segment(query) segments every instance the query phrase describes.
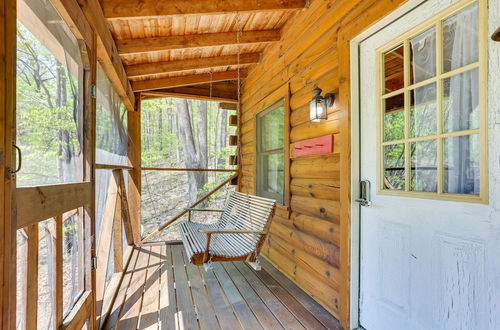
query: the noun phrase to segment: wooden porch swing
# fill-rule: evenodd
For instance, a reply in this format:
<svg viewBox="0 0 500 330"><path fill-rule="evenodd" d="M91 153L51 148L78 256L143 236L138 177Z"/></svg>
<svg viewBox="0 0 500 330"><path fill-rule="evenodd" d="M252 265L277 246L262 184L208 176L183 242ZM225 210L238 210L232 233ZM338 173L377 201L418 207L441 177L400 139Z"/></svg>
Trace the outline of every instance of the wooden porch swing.
<svg viewBox="0 0 500 330"><path fill-rule="evenodd" d="M189 209L189 217L187 221L183 221L178 224L179 229L188 260L195 265L204 265L206 271L211 271L211 261L233 261L246 260L255 270L261 270L257 257L267 236L274 213L276 204L275 200L255 196L234 191L230 193L224 209L215 211L223 212L217 223L210 225L193 222L191 215L198 209Z"/></svg>
<svg viewBox="0 0 500 330"><path fill-rule="evenodd" d="M252 268L260 271L261 267L258 262L257 257L268 233L271 221L273 217L276 204L274 200L233 191L228 198L224 210L214 210L222 213L217 223L208 225L190 221L192 213L200 210L192 208L188 210L189 214L188 220L180 222L178 226L188 259L192 263L199 266L203 264L206 271L212 271L212 261L235 261L244 260L248 262ZM242 31L239 14L236 12L237 32L237 44L238 48L237 57L237 93L238 101L237 105L238 111L240 106L240 52L240 39ZM212 96L212 71L210 71L210 99Z"/></svg>

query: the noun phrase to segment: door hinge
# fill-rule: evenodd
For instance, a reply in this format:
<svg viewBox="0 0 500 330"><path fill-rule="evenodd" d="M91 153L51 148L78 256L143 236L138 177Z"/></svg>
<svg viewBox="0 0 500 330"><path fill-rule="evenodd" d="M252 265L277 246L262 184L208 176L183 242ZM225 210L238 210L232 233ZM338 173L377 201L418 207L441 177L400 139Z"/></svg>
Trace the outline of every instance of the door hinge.
<svg viewBox="0 0 500 330"><path fill-rule="evenodd" d="M91 260L91 266L92 270L96 270L97 268L97 257L92 257Z"/></svg>
<svg viewBox="0 0 500 330"><path fill-rule="evenodd" d="M92 98L96 98L96 86L97 85L93 84L91 86L91 96Z"/></svg>

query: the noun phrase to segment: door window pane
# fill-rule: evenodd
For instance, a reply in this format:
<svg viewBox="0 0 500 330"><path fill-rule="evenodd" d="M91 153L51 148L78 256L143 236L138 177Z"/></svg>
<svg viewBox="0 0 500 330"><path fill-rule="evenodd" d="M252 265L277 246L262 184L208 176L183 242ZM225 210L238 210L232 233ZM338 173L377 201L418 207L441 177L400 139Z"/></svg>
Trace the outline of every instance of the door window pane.
<svg viewBox="0 0 500 330"><path fill-rule="evenodd" d="M391 50L380 52L380 72L384 81L379 92L382 121L380 151L382 179L378 184L381 189L392 190L401 190L408 195L418 192L415 196L434 196L445 199L456 199L448 194L480 195L480 167L487 165L479 161L484 152L479 146L482 134L486 134L487 126L482 124L482 92L486 90L480 83L486 79L485 64L481 60L480 51L485 51L485 46L479 44L479 25L478 0L451 12L443 12L437 15L419 32L396 39L383 48ZM480 201L485 201L482 195Z"/></svg>
<svg viewBox="0 0 500 330"><path fill-rule="evenodd" d="M470 135L448 138L444 139L444 192L450 193L467 194L479 194L480 190L480 161L479 138L479 134Z"/></svg>
<svg viewBox="0 0 500 330"><path fill-rule="evenodd" d="M17 177L17 186L25 186L75 182L82 180L83 161L82 157L83 85L83 66L78 42L50 2L38 0L18 1L17 57L17 109L17 144L22 151L22 168Z"/></svg>
<svg viewBox="0 0 500 330"><path fill-rule="evenodd" d="M400 94L384 100L385 107L384 120L384 141L393 141L400 140L404 138L404 94Z"/></svg>
<svg viewBox="0 0 500 330"><path fill-rule="evenodd" d="M435 26L410 40L410 83L413 84L434 77L436 74L436 37Z"/></svg>
<svg viewBox="0 0 500 330"><path fill-rule="evenodd" d="M436 84L433 83L428 85L420 87L410 91L410 135L412 137L419 137L432 135L436 134L437 125L436 108Z"/></svg>
<svg viewBox="0 0 500 330"><path fill-rule="evenodd" d="M384 89L383 94L389 93L400 89L404 87L404 48L402 44L394 49L385 53L383 58L384 64Z"/></svg>
<svg viewBox="0 0 500 330"><path fill-rule="evenodd" d="M430 140L411 143L411 191L436 192L437 190L437 144L436 140Z"/></svg>
<svg viewBox="0 0 500 330"><path fill-rule="evenodd" d="M394 144L392 145L384 146L384 188L392 190L405 190L405 144Z"/></svg>
<svg viewBox="0 0 500 330"><path fill-rule="evenodd" d="M444 73L478 61L478 51L479 47L478 38L478 9L477 2L449 18L443 22L443 67Z"/></svg>
<svg viewBox="0 0 500 330"><path fill-rule="evenodd" d="M474 69L451 77L444 80L444 94L443 98L444 120L444 131L449 132L460 131L464 130L475 129L479 127L479 103L478 94L479 90L478 85L478 70Z"/></svg>

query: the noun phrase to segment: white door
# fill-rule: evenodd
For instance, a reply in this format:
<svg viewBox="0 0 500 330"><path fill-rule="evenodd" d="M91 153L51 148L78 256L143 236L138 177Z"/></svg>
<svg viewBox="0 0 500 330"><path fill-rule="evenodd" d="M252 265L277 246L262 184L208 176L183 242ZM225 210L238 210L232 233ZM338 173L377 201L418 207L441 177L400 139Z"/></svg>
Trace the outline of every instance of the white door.
<svg viewBox="0 0 500 330"><path fill-rule="evenodd" d="M500 217L499 160L500 124L493 125L498 119L499 93L494 91L500 84L499 47L489 40L487 31L481 27L487 15L482 1L429 0L360 44L360 179L370 181L371 206L361 206L360 235L360 324L368 330L413 329L499 329L500 284L499 257ZM490 19L499 15L499 0L490 0ZM490 69L489 90L486 86L488 64ZM491 160L488 165L488 145Z"/></svg>

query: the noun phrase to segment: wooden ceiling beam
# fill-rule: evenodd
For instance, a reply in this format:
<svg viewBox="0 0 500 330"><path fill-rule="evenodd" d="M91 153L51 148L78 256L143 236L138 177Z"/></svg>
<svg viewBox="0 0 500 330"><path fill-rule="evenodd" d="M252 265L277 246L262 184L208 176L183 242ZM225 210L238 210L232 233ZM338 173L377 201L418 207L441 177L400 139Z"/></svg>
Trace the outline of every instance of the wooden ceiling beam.
<svg viewBox="0 0 500 330"><path fill-rule="evenodd" d="M117 40L118 51L120 55L142 53L161 51L176 49L185 49L216 46L231 45L235 45L238 43L237 32L224 32L220 33L213 33L189 35L132 39L127 39ZM241 44L274 42L280 40L280 30L263 30L259 31L245 31L241 33L239 43Z"/></svg>
<svg viewBox="0 0 500 330"><path fill-rule="evenodd" d="M130 83L127 76L117 48L99 2L99 0L87 0L85 1L79 1L80 5L85 16L96 33L97 39L97 55L98 59L102 65L104 70L123 102L126 108L130 111L134 111L135 107L135 100Z"/></svg>
<svg viewBox="0 0 500 330"><path fill-rule="evenodd" d="M161 16L186 15L221 14L248 11L283 10L303 8L307 6L308 1L304 0L233 0L229 1L223 0L198 0L194 1L178 0L163 1L153 0L142 0L139 4L137 0L103 0L102 3L105 17L109 19L123 18Z"/></svg>
<svg viewBox="0 0 500 330"><path fill-rule="evenodd" d="M193 75L177 76L159 79L155 79L139 81L132 81L132 88L134 92L138 92L168 88L187 86L224 81L239 79L237 70L230 70L232 71L227 71L210 74L211 73ZM240 78L246 77L247 71L242 69L240 72Z"/></svg>
<svg viewBox="0 0 500 330"><path fill-rule="evenodd" d="M199 91L195 89L191 89L190 87L180 87L178 88L169 89L158 91L149 91L141 93L142 100L147 100L152 99L173 97L174 98L182 98L202 100L211 101L231 103L238 102L234 97L236 95L226 95L222 92L213 91L212 96L208 95L203 91Z"/></svg>
<svg viewBox="0 0 500 330"><path fill-rule="evenodd" d="M143 76L166 73L178 72L197 69L206 69L216 67L233 66L238 64L238 55L226 55L228 56L209 57L172 61L153 63L149 63L126 66L126 72L129 78L132 77ZM255 64L259 62L261 54L259 53L248 53L240 55L239 62L240 65L251 64Z"/></svg>

